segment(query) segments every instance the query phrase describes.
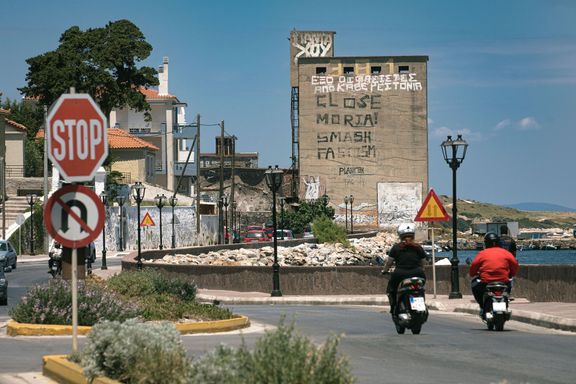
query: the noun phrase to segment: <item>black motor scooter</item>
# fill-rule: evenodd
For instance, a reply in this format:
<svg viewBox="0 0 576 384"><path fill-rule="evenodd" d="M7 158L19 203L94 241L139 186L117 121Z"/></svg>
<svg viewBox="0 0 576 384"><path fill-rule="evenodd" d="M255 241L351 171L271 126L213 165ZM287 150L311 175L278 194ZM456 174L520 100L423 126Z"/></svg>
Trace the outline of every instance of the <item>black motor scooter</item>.
<svg viewBox="0 0 576 384"><path fill-rule="evenodd" d="M511 319L511 312L509 309L509 301L508 284L504 282L491 282L486 285L486 290L483 296L483 311L482 318L486 323L489 330L503 331L505 322Z"/></svg>
<svg viewBox="0 0 576 384"><path fill-rule="evenodd" d="M49 272L52 276L54 278L62 275L62 247L58 244L53 251L49 251Z"/></svg>
<svg viewBox="0 0 576 384"><path fill-rule="evenodd" d="M428 316L428 310L425 301L425 279L421 277L411 277L401 281L398 286L395 310L392 316L398 334L404 334L406 328L410 329L413 334L419 334L422 326L427 320Z"/></svg>

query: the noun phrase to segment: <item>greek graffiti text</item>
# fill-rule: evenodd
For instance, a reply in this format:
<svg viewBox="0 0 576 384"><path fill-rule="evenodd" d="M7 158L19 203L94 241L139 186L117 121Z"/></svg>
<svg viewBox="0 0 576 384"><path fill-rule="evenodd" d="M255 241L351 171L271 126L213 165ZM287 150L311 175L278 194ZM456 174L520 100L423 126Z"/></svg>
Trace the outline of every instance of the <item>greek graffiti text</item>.
<svg viewBox="0 0 576 384"><path fill-rule="evenodd" d="M400 74L376 75L340 76L313 75L311 78L311 84L314 88L314 94L337 92L383 92L396 90L405 91L422 91L422 84L417 78L416 73L404 73Z"/></svg>

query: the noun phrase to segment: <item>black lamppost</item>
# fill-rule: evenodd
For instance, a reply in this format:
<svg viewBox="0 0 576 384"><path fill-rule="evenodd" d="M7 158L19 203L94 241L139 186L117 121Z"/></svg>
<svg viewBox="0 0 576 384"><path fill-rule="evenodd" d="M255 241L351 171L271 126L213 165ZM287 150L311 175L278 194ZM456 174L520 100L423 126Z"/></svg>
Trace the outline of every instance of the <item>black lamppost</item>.
<svg viewBox="0 0 576 384"><path fill-rule="evenodd" d="M456 174L457 170L465 157L468 144L465 140L463 140L461 135L458 135L456 140L452 140L452 136L447 136L447 138L441 145L443 156L445 160L452 170L453 193L452 216L452 236L453 234L452 247L453 255L451 261L451 291L449 295L449 299L461 298L462 295L459 289L459 262L457 254L457 211Z"/></svg>
<svg viewBox="0 0 576 384"><path fill-rule="evenodd" d="M106 254L107 254L106 246L105 233L105 225L107 214L108 200L108 196L107 194L104 190L100 195L101 200L104 207L105 214L104 217L104 224L102 230L102 257L101 270L106 270L107 268Z"/></svg>
<svg viewBox="0 0 576 384"><path fill-rule="evenodd" d="M232 241L234 244L234 240L236 239L237 230L238 230L237 226L236 215L237 204L236 200L234 200L231 205L231 214L232 226L231 224L232 230Z"/></svg>
<svg viewBox="0 0 576 384"><path fill-rule="evenodd" d="M172 248L173 250L176 246L175 229L175 213L174 209L177 204L178 199L174 196L169 197L169 203L171 207L172 211Z"/></svg>
<svg viewBox="0 0 576 384"><path fill-rule="evenodd" d="M228 195L226 194L222 196L222 203L224 207L224 244L228 244L229 242L229 237L230 235L228 225L228 212L227 208L229 205Z"/></svg>
<svg viewBox="0 0 576 384"><path fill-rule="evenodd" d="M120 251L124 251L124 235L123 214L123 206L125 202L126 197L122 195L117 195L116 200L119 206L119 212L120 216L119 223L120 223L119 228L119 235Z"/></svg>
<svg viewBox="0 0 576 384"><path fill-rule="evenodd" d="M223 244L224 233L223 228L223 197L222 195L218 201L219 212L218 229L218 244Z"/></svg>
<svg viewBox="0 0 576 384"><path fill-rule="evenodd" d="M274 251L273 274L273 289L270 296L283 296L280 290L279 271L279 266L277 258L277 232L276 209L276 193L281 187L283 179L283 171L279 169L277 164L273 170L271 165L265 173L267 186L271 189L273 202L272 207L273 229L273 241L274 239L273 247Z"/></svg>
<svg viewBox="0 0 576 384"><path fill-rule="evenodd" d="M346 232L348 232L348 211L349 197L347 194L344 198L345 208L345 220Z"/></svg>
<svg viewBox="0 0 576 384"><path fill-rule="evenodd" d="M284 240L284 224L285 226L284 219L284 210L285 196L284 198L283 196L279 198L280 202L281 210L281 239Z"/></svg>
<svg viewBox="0 0 576 384"><path fill-rule="evenodd" d="M30 219L30 255L34 255L34 234L33 236L34 230L34 213L33 209L35 201L36 201L37 197L35 194L30 194L25 197L27 197L27 201L30 206L30 210L31 214Z"/></svg>
<svg viewBox="0 0 576 384"><path fill-rule="evenodd" d="M145 192L145 188L143 184L139 181L134 184L132 188L133 196L137 204L137 239L138 243L137 262L137 269L140 270L142 269L141 250L141 233L140 210L140 205L144 198Z"/></svg>
<svg viewBox="0 0 576 384"><path fill-rule="evenodd" d="M349 196L350 208L350 233L353 234L353 205L354 199L353 195L351 195Z"/></svg>
<svg viewBox="0 0 576 384"><path fill-rule="evenodd" d="M166 201L166 197L164 194L160 195L157 194L155 198L155 203L159 210L159 232L160 242L159 249L162 250L163 248L163 244L162 223L162 209L165 205Z"/></svg>

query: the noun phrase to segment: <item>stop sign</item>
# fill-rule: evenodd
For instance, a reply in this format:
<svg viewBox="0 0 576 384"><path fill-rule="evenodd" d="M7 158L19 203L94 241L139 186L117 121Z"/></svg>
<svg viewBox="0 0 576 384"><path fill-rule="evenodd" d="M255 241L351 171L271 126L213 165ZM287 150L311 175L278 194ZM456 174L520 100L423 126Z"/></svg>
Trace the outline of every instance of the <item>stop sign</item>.
<svg viewBox="0 0 576 384"><path fill-rule="evenodd" d="M48 156L53 163L61 172L65 180L70 182L89 181L93 179L98 168L102 165L108 154L107 127L107 120L99 107L88 94L63 94L55 103L47 117L47 130Z"/></svg>

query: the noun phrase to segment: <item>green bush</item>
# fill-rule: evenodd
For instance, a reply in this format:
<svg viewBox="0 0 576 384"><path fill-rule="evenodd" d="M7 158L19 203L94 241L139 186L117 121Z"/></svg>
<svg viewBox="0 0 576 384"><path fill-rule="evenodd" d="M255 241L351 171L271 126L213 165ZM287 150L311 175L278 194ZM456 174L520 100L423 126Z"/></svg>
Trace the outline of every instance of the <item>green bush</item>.
<svg viewBox="0 0 576 384"><path fill-rule="evenodd" d="M265 336L258 340L253 351L248 350L244 343L238 348L222 346L193 364L191 371L191 382L210 384L222 383L233 384L272 383L295 384L321 383L326 384L354 383L354 379L350 372L349 362L338 354L337 349L339 338L331 337L322 345L317 347L309 339L295 334L293 325L285 326L282 320L275 331L267 332Z"/></svg>
<svg viewBox="0 0 576 384"><path fill-rule="evenodd" d="M331 219L326 216L318 216L312 224L312 228L314 235L317 239L319 243L341 243L347 246L351 245L349 244L345 230L340 226L334 223Z"/></svg>
<svg viewBox="0 0 576 384"><path fill-rule="evenodd" d="M186 356L186 352L181 340L180 335L172 323L140 323L135 320L130 320L123 323L106 321L95 325L87 337L85 347L75 358L80 360L79 364L83 367L85 375L91 379L97 375L106 377L126 383L137 383L142 384L151 383L187 383L190 369L190 363Z"/></svg>
<svg viewBox="0 0 576 384"><path fill-rule="evenodd" d="M45 284L36 286L30 289L19 303L10 310L9 314L14 320L22 323L43 324L52 324L69 325L72 321L72 298L70 282L59 279L54 279ZM113 292L107 291L103 285L90 281L78 281L78 324L90 326L104 319L121 321L138 316L140 311L136 304L129 302Z"/></svg>
<svg viewBox="0 0 576 384"><path fill-rule="evenodd" d="M124 296L131 297L141 297L153 294L167 294L176 296L182 300L189 301L194 301L197 291L197 287L194 283L186 281L182 279L166 277L155 269L149 268L145 268L141 271L130 271L117 274L108 279L107 284L110 288Z"/></svg>

